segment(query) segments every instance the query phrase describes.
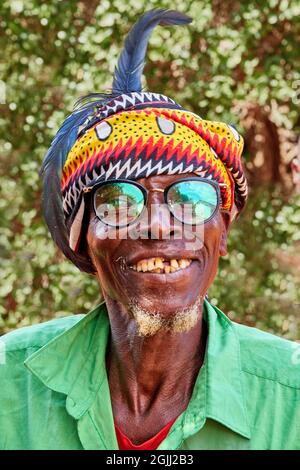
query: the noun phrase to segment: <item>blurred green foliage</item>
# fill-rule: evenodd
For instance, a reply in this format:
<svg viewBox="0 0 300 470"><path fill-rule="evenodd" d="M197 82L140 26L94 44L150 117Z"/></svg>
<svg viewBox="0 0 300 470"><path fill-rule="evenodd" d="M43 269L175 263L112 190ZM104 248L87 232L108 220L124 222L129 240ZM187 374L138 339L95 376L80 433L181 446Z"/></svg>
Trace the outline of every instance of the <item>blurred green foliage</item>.
<svg viewBox="0 0 300 470"><path fill-rule="evenodd" d="M0 43L1 47L0 80L0 143L1 147L0 166L0 332L72 313L87 312L99 301L99 293L95 278L80 272L57 251L42 220L40 205L41 189L38 172L42 159L56 131L78 97L93 91L108 91L111 84L111 76L125 35L138 16L148 9L162 7L178 9L195 18L192 25L184 28L158 27L151 36L145 75L145 88L171 96L188 108L209 119L218 119L233 123L243 132L236 106L243 110L249 102L263 106L276 104L276 125L299 133L300 71L299 38L299 22L300 6L297 0L232 1L142 0L63 1L3 0L0 7ZM216 303L234 319L295 339L300 334L299 254L300 209L298 200L288 198L279 186L266 188L255 186L251 192L248 207L232 230L229 245L230 255L221 261L219 274L209 294L212 302ZM245 156L248 163L254 158L246 149Z"/></svg>
<svg viewBox="0 0 300 470"><path fill-rule="evenodd" d="M210 301L223 309L225 304L225 312L234 320L240 322L279 334L292 339L299 339L300 327L300 292L299 288L300 270L299 258L300 244L300 205L298 200L283 200L280 191L276 189L272 191L261 191L251 195L247 208L233 227L229 238L228 255L220 261L219 272L214 284L209 293ZM298 259L294 251L298 249Z"/></svg>

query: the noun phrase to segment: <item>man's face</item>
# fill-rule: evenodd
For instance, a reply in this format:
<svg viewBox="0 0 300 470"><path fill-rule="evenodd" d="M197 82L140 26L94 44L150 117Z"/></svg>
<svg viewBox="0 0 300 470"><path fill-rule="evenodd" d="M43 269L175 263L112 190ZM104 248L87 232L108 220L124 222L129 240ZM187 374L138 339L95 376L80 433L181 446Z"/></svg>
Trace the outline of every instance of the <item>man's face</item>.
<svg viewBox="0 0 300 470"><path fill-rule="evenodd" d="M120 303L129 311L133 303L138 305L147 312L158 313L166 318L176 311L183 311L196 303L199 298L205 295L217 272L219 256L226 254L227 233L229 222L229 214L218 211L210 221L200 227L184 226L176 221L164 204L163 192L149 191L147 201L148 217L141 216L137 223L116 230L100 221L91 204L90 213L90 220L87 235L88 251L96 269L99 283L104 293L112 299ZM188 175L166 175L144 178L137 181L148 190L164 189L174 182L187 177ZM153 267L162 266L170 266L170 269L160 268L160 272L153 272ZM117 235L110 238L112 234Z"/></svg>

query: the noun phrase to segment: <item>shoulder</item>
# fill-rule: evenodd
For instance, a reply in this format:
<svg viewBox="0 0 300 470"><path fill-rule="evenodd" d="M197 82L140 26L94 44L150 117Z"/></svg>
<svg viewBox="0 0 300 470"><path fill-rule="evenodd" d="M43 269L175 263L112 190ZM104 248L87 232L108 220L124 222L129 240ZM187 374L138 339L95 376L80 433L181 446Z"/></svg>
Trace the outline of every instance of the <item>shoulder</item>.
<svg viewBox="0 0 300 470"><path fill-rule="evenodd" d="M238 338L240 347L241 367L244 372L277 382L295 388L300 388L300 344L257 329L233 322L231 322L233 328Z"/></svg>
<svg viewBox="0 0 300 470"><path fill-rule="evenodd" d="M71 315L63 318L55 319L42 323L27 327L25 327L15 330L0 337L0 343L4 354L10 353L19 352L29 349L36 349L40 348L57 336L58 336L73 326L85 316L83 313L78 315Z"/></svg>
<svg viewBox="0 0 300 470"><path fill-rule="evenodd" d="M249 376L251 382L250 376L268 380L295 389L300 389L300 344L285 339L270 333L251 327L231 321L226 314L217 307L209 304L217 314L220 323L225 331L229 328L233 332L236 339L239 350L240 366L242 372Z"/></svg>

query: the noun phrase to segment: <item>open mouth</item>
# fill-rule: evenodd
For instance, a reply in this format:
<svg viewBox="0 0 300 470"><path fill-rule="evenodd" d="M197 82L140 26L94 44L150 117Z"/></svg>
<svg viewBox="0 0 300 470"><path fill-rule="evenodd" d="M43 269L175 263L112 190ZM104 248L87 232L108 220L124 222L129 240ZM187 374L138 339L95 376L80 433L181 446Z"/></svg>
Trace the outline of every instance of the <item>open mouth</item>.
<svg viewBox="0 0 300 470"><path fill-rule="evenodd" d="M152 258L139 260L136 264L130 265L129 268L135 271L142 273L150 273L167 274L176 272L188 268L191 264L193 260L191 259L187 259L183 258L179 259L172 259L166 260L161 257Z"/></svg>

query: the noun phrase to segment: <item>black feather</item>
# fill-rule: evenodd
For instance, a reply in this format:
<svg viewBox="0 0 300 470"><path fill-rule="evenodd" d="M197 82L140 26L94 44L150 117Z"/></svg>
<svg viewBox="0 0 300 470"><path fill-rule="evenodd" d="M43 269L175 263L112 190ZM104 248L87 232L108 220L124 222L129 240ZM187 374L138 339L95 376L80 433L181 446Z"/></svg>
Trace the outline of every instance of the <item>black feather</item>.
<svg viewBox="0 0 300 470"><path fill-rule="evenodd" d="M104 105L115 97L117 95L115 95L111 93L91 93L80 98L75 102L74 106L74 110L79 110L83 109L87 107L96 106L102 106Z"/></svg>
<svg viewBox="0 0 300 470"><path fill-rule="evenodd" d="M95 271L90 260L86 257L82 255L74 253L69 246L69 238L68 231L66 226L62 202L61 183L62 170L68 154L76 140L79 127L84 123L88 116L92 113L95 106L95 100L90 101L86 98L84 106L67 117L63 124L55 136L41 166L40 172L40 176L43 180L42 205L45 220L54 241L62 251L79 269L91 273ZM96 104L104 104L99 96Z"/></svg>
<svg viewBox="0 0 300 470"><path fill-rule="evenodd" d="M61 199L60 184L60 179L53 164L46 172L44 176L43 187L42 203L45 219L53 240L69 260L73 262L80 270L90 273L94 273L95 271L92 263L87 256L81 255L73 252L69 246L68 237L68 232L65 223Z"/></svg>
<svg viewBox="0 0 300 470"><path fill-rule="evenodd" d="M92 262L87 255L75 253L69 248L69 231L66 225L62 203L61 184L62 170L69 152L77 138L79 128L93 112L96 107L105 105L109 101L120 94L135 91L141 91L141 77L144 65L144 60L149 36L154 27L159 24L186 24L192 21L189 17L176 11L161 9L156 9L148 12L141 17L126 37L124 48L122 52L114 75L112 93L92 93L79 99L75 104L73 113L66 119L54 138L41 166L40 175L43 180L42 205L44 217L54 241L66 256L81 270L91 273L95 272Z"/></svg>
<svg viewBox="0 0 300 470"><path fill-rule="evenodd" d="M183 14L173 10L161 9L155 9L144 14L135 24L126 37L124 47L122 51L116 68L114 73L112 89L112 93L123 94L121 93L139 92L142 90L141 79L144 66L144 61L149 37L152 31L158 24L165 25L182 25L190 23L193 19Z"/></svg>

